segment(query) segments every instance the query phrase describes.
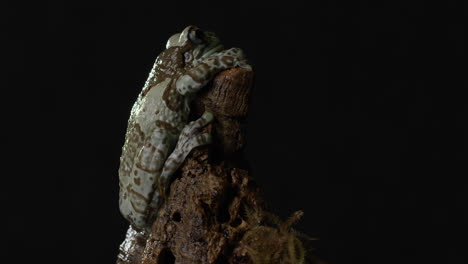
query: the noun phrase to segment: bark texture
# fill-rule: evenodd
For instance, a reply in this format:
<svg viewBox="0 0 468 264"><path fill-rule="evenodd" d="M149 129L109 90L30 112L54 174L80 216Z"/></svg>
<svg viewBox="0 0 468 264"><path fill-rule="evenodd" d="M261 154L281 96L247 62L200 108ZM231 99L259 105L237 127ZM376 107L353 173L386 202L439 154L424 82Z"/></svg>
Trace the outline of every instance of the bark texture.
<svg viewBox="0 0 468 264"><path fill-rule="evenodd" d="M203 129L211 132L214 137L214 143L209 146L194 149L173 178L168 197L161 209L152 227L152 232L145 242L131 241L129 245L140 243L141 247L136 246L134 261L124 263L163 264L214 264L229 263L233 264L262 263L305 263L302 245L296 237L297 233L289 229L290 225L303 214L298 211L289 223L283 224L275 216L264 212L265 206L260 197L258 187L250 176L246 165L242 158L241 151L245 143L244 130L244 122L247 115L249 96L253 81L253 71L244 69L236 68L221 72L197 97L192 110L194 119L206 111L213 112L216 121ZM269 249L263 250L264 240Z"/></svg>
<svg viewBox="0 0 468 264"><path fill-rule="evenodd" d="M240 154L245 142L243 123L248 113L248 100L253 80L253 71L237 68L224 71L217 75L211 84L204 88L195 101L192 111L195 118L205 111L211 111L215 116L215 122L205 128L214 135L214 143L210 146L199 148L193 151L186 160L179 171L180 175L174 175L168 198L163 207L159 210L158 215L142 256L142 263L148 264L191 263L242 263L244 256L233 257L233 252L237 244L247 227L244 217L244 209L246 205L253 207L262 207L263 203L258 199L258 189L245 168Z"/></svg>

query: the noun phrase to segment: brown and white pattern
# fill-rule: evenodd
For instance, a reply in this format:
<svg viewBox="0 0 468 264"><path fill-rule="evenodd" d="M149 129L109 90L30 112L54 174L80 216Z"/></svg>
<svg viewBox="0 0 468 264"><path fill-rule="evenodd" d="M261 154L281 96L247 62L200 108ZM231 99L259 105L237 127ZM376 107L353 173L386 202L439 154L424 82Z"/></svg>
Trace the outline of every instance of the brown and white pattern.
<svg viewBox="0 0 468 264"><path fill-rule="evenodd" d="M150 226L166 192L170 178L178 168L192 149L211 142L211 136L207 133L202 134L198 131L213 120L213 114L206 113L197 120L188 123L188 117L190 112L189 103L194 97L193 95L210 81L216 73L229 68L238 67L250 68L241 50L237 48L224 50L218 38L211 32L205 32L193 26L188 26L181 33L173 35L167 42L166 49L158 56L146 82L131 111L125 141L120 159L119 178L120 191L119 200L120 211L136 231L146 232L150 230Z"/></svg>

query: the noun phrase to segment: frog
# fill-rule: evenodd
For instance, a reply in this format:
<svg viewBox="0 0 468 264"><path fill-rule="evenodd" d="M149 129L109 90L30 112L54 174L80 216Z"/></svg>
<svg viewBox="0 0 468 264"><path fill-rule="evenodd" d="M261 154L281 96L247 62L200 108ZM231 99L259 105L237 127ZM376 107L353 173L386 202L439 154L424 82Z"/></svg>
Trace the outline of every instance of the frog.
<svg viewBox="0 0 468 264"><path fill-rule="evenodd" d="M189 121L190 111L190 104L200 90L210 82L217 73L224 70L237 67L251 69L242 50L238 48L225 49L220 40L215 33L201 29L193 25L189 25L180 32L173 35L168 39L165 49L157 56L149 75L138 96L131 110L120 158L119 175L119 208L121 213L130 224L130 228L139 232L148 233L159 209L167 197L171 178L181 165L191 151L195 148L212 143L212 134L200 132L202 128L213 122L214 116L211 112L206 112L193 121Z"/></svg>

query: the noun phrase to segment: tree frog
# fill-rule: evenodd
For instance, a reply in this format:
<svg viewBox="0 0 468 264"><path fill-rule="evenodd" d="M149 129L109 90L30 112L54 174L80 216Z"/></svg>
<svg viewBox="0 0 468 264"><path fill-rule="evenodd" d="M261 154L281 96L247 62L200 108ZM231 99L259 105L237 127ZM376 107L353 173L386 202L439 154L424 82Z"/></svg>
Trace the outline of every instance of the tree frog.
<svg viewBox="0 0 468 264"><path fill-rule="evenodd" d="M128 122L125 140L120 158L119 177L120 192L119 197L119 205L121 213L130 223L134 229L142 232L149 231L158 209L161 205L167 191L169 179L182 163L191 150L197 147L211 142L211 136L206 133L199 133L200 128L210 123L214 117L208 111L195 121L188 122L190 110L189 106L197 92L211 80L217 72L230 68L237 67L250 68L241 49L233 48L225 50L219 39L214 33L205 31L193 26L188 26L181 32L170 37L166 45L166 49L159 54L144 86L132 108Z"/></svg>

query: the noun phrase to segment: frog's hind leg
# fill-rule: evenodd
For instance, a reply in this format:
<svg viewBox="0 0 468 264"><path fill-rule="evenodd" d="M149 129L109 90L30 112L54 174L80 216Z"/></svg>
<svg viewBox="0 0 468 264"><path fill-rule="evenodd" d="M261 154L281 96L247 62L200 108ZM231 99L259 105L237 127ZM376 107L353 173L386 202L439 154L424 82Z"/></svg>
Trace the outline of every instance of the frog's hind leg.
<svg viewBox="0 0 468 264"><path fill-rule="evenodd" d="M199 146L210 144L212 141L212 136L208 133L198 133L200 128L205 126L210 123L214 119L213 114L206 112L203 116L196 120L191 122L185 126L180 135L176 146L174 150L167 159L164 165L163 170L160 176L159 181L158 187L161 187L160 192L163 198L166 198L166 191L168 187L169 179L180 166L183 162L189 153L195 148Z"/></svg>
<svg viewBox="0 0 468 264"><path fill-rule="evenodd" d="M158 199L158 194L153 191L156 190L156 183L165 161L171 150L168 137L164 130L155 130L139 149L134 161L134 165L125 188L128 197L125 197L126 204L121 205L121 210L126 217L135 228L144 229L148 225L151 202Z"/></svg>

